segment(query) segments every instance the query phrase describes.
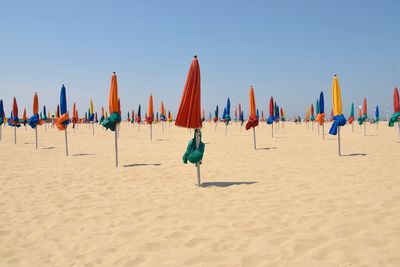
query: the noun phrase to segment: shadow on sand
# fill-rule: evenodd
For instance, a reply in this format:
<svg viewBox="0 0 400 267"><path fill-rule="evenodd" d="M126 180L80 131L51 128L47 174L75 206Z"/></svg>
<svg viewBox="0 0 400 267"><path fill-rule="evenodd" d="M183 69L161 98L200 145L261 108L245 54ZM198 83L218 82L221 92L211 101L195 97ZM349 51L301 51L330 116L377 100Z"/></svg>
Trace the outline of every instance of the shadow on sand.
<svg viewBox="0 0 400 267"><path fill-rule="evenodd" d="M97 154L91 153L80 153L78 154L74 154L71 156L88 156L95 155Z"/></svg>
<svg viewBox="0 0 400 267"><path fill-rule="evenodd" d="M237 185L248 185L258 183L256 182L205 182L201 184L201 187L206 187L204 188L211 187L227 187Z"/></svg>
<svg viewBox="0 0 400 267"><path fill-rule="evenodd" d="M150 164L142 163L137 163L135 164L129 164L122 166L125 167L133 167L148 166L161 166L161 163L148 163Z"/></svg>
<svg viewBox="0 0 400 267"><path fill-rule="evenodd" d="M44 149L54 149L56 147L44 147L46 148L41 148Z"/></svg>
<svg viewBox="0 0 400 267"><path fill-rule="evenodd" d="M266 150L277 149L277 147L266 147L262 148L258 148L255 150Z"/></svg>
<svg viewBox="0 0 400 267"><path fill-rule="evenodd" d="M369 154L363 153L352 153L350 154L343 155L341 156L346 156L350 157L355 156L365 156Z"/></svg>

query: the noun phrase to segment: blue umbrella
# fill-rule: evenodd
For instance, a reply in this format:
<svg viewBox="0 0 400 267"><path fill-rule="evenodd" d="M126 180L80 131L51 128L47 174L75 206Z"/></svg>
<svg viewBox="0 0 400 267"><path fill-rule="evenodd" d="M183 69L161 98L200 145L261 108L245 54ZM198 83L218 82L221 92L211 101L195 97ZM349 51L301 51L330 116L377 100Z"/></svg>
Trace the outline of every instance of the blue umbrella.
<svg viewBox="0 0 400 267"><path fill-rule="evenodd" d="M219 109L217 104L215 111L215 118L218 118L219 113Z"/></svg>
<svg viewBox="0 0 400 267"><path fill-rule="evenodd" d="M320 93L319 104L319 113L322 113L320 114L324 113L324 97L323 92Z"/></svg>
<svg viewBox="0 0 400 267"><path fill-rule="evenodd" d="M61 114L59 115L62 115L66 113L67 113L67 109L66 94L66 89L64 85L62 85L60 96L60 112Z"/></svg>
<svg viewBox="0 0 400 267"><path fill-rule="evenodd" d="M225 106L223 113L222 118L223 119L225 119L226 113L227 113L226 108Z"/></svg>
<svg viewBox="0 0 400 267"><path fill-rule="evenodd" d="M256 114L257 119L259 119L259 111L257 107Z"/></svg>
<svg viewBox="0 0 400 267"><path fill-rule="evenodd" d="M67 125L69 124L69 120L67 112L66 90L66 89L64 85L62 85L60 96L60 116L61 116L58 120L57 126L59 130L64 130L65 134L66 154L67 157L68 155L68 148L67 129ZM66 113L66 117L65 115Z"/></svg>
<svg viewBox="0 0 400 267"><path fill-rule="evenodd" d="M379 108L380 107L376 106L375 115L375 121L376 123L379 122Z"/></svg>
<svg viewBox="0 0 400 267"><path fill-rule="evenodd" d="M227 101L226 110L226 116L230 116L230 100L228 97Z"/></svg>
<svg viewBox="0 0 400 267"><path fill-rule="evenodd" d="M139 105L137 113L137 117L140 118L141 118L141 105Z"/></svg>

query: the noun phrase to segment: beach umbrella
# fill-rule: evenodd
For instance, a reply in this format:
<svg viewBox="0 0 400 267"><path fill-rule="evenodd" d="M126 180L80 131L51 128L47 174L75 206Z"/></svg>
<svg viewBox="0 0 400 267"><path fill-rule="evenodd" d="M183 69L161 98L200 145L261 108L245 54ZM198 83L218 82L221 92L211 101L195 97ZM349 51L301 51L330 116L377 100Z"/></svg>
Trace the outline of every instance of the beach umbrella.
<svg viewBox="0 0 400 267"><path fill-rule="evenodd" d="M43 109L43 117L42 119L44 123L45 129L46 132L47 130L47 123L48 117L46 111L46 107L44 104Z"/></svg>
<svg viewBox="0 0 400 267"><path fill-rule="evenodd" d="M21 126L19 121L18 114L18 107L17 102L15 96L13 99L12 112L11 121L10 119L11 125L14 129L14 137L15 145L17 141L16 136L16 128L20 127Z"/></svg>
<svg viewBox="0 0 400 267"><path fill-rule="evenodd" d="M152 93L149 98L148 104L148 108L146 120L149 125L150 129L150 139L152 142L152 124L154 120L153 102L153 100Z"/></svg>
<svg viewBox="0 0 400 267"><path fill-rule="evenodd" d="M269 116L267 120L267 124L270 125L271 125L271 133L272 135L270 136L274 137L273 132L273 122L275 121L274 114L274 101L272 96L270 97L269 106Z"/></svg>
<svg viewBox="0 0 400 267"><path fill-rule="evenodd" d="M259 112L258 107L256 111L256 116L259 121L260 116L259 118Z"/></svg>
<svg viewBox="0 0 400 267"><path fill-rule="evenodd" d="M264 112L262 109L261 113L261 117L260 121L263 122L265 121Z"/></svg>
<svg viewBox="0 0 400 267"><path fill-rule="evenodd" d="M374 117L374 123L378 124L377 125L377 127L380 119L379 116L379 108L380 107L376 106Z"/></svg>
<svg viewBox="0 0 400 267"><path fill-rule="evenodd" d="M35 139L36 149L38 149L38 142L37 127L40 123L39 113L38 108L39 104L38 100L38 96L36 92L35 92L33 100L33 115L29 118L28 123L31 127L31 128L35 130Z"/></svg>
<svg viewBox="0 0 400 267"><path fill-rule="evenodd" d="M135 114L133 109L132 108L131 115L131 123L133 124L135 121Z"/></svg>
<svg viewBox="0 0 400 267"><path fill-rule="evenodd" d="M216 107L216 108L214 112L214 119L213 119L215 127L214 128L215 132L217 128L217 124L219 119L219 108L217 104Z"/></svg>
<svg viewBox="0 0 400 267"><path fill-rule="evenodd" d="M61 89L60 98L60 102L59 109L60 115L56 121L56 125L59 130L64 131L65 135L66 155L67 157L68 155L68 144L67 131L67 127L70 121L69 120L69 116L67 110L66 93L66 89L64 85L62 85Z"/></svg>
<svg viewBox="0 0 400 267"><path fill-rule="evenodd" d="M346 120L343 114L342 113L342 106L341 91L337 75L334 75L333 79L332 88L333 119L333 123L330 129L329 134L334 135L338 135L338 153L340 157L341 155L340 132L340 127L345 125L346 124Z"/></svg>
<svg viewBox="0 0 400 267"><path fill-rule="evenodd" d="M57 120L60 116L60 107L61 106L57 105L56 112L56 118Z"/></svg>
<svg viewBox="0 0 400 267"><path fill-rule="evenodd" d="M399 94L397 86L394 90L393 101L393 114L390 119L388 123L389 126L392 127L394 126L395 122L398 122L398 127L399 135L400 137L400 121L399 123L400 117L400 101Z"/></svg>
<svg viewBox="0 0 400 267"><path fill-rule="evenodd" d="M175 123L174 125L191 129L195 129L193 139L189 141L186 151L183 156L183 161L186 165L188 161L196 165L197 169L198 186L201 186L200 169L200 165L202 161L205 147L205 145L201 140L201 130L202 125L201 116L201 91L200 72L200 68L197 57L195 55L191 65L187 77Z"/></svg>
<svg viewBox="0 0 400 267"><path fill-rule="evenodd" d="M3 101L4 100L0 99L0 141L2 141L2 128L1 126L3 125L5 116L4 111Z"/></svg>
<svg viewBox="0 0 400 267"><path fill-rule="evenodd" d="M74 101L73 105L72 114L72 120L71 120L73 125L73 129L75 130L75 126L77 122L78 117L77 119L76 114L76 104Z"/></svg>
<svg viewBox="0 0 400 267"><path fill-rule="evenodd" d="M313 130L313 125L315 120L314 111L314 106L315 105L311 104L310 111L310 119L312 127L312 132Z"/></svg>
<svg viewBox="0 0 400 267"><path fill-rule="evenodd" d="M352 103L351 108L350 115L348 119L348 124L349 122L352 126L352 132L354 132L354 122L353 124L354 118L354 103Z"/></svg>
<svg viewBox="0 0 400 267"><path fill-rule="evenodd" d="M26 130L26 126L28 118L27 117L26 108L24 108L23 115L22 114L22 119L19 121L25 126L25 130Z"/></svg>
<svg viewBox="0 0 400 267"><path fill-rule="evenodd" d="M254 90L253 86L250 86L250 90L249 94L250 100L250 111L248 121L246 124L246 130L248 130L251 128L253 129L253 133L254 149L256 149L256 140L255 127L258 126L258 117L256 113L256 106Z"/></svg>
<svg viewBox="0 0 400 267"><path fill-rule="evenodd" d="M238 111L236 107L233 108L234 114L234 121L237 122L238 120Z"/></svg>
<svg viewBox="0 0 400 267"><path fill-rule="evenodd" d="M230 101L229 97L228 97L225 109L224 110L224 114L223 118L225 121L226 130L225 131L225 137L227 134L227 127L230 121L231 121L230 112Z"/></svg>
<svg viewBox="0 0 400 267"><path fill-rule="evenodd" d="M238 110L239 120L241 124L241 126L242 126L244 122L244 118L242 112L243 114L243 111L240 102L238 105Z"/></svg>
<svg viewBox="0 0 400 267"><path fill-rule="evenodd" d="M141 115L141 104L140 106L139 104L138 109L136 116L136 121L138 124L138 131L140 131Z"/></svg>
<svg viewBox="0 0 400 267"><path fill-rule="evenodd" d="M324 96L322 91L320 94L318 105L319 109L319 113L317 115L316 120L322 127L322 131L323 141L324 139L324 123L325 119L324 106Z"/></svg>
<svg viewBox="0 0 400 267"><path fill-rule="evenodd" d="M110 116L103 120L102 126L106 128L106 130L111 129L109 130L114 131L115 135L115 151L116 167L118 167L118 143L117 138L118 140L117 125L120 121L121 123L120 108L118 94L117 76L114 71L111 78L110 90L109 95L109 108Z"/></svg>
<svg viewBox="0 0 400 267"><path fill-rule="evenodd" d="M364 98L362 107L361 112L361 116L359 116L358 121L358 122L360 126L364 124L364 136L366 136L366 128L367 112L367 102L366 98Z"/></svg>
<svg viewBox="0 0 400 267"><path fill-rule="evenodd" d="M104 122L105 118L105 113L103 105L101 109L102 111L100 119L99 124L102 124Z"/></svg>

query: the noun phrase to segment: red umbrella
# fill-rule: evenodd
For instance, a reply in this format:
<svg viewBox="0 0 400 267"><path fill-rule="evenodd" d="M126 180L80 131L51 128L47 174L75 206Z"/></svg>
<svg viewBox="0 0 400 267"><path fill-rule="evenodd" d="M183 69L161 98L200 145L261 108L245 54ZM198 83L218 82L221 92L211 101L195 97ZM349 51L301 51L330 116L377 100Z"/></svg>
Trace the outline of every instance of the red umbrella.
<svg viewBox="0 0 400 267"><path fill-rule="evenodd" d="M183 158L184 163L190 162L196 164L197 170L198 186L201 186L200 171L200 164L203 156L205 145L201 141L201 133L200 128L202 127L201 112L201 94L200 71L199 63L195 55L191 65L187 77L184 89L175 123L177 126L195 129L195 136L189 143Z"/></svg>
<svg viewBox="0 0 400 267"><path fill-rule="evenodd" d="M399 102L400 102L399 98L399 94L397 86L394 90L394 97L393 101L394 113L399 112L400 112L400 106Z"/></svg>
<svg viewBox="0 0 400 267"><path fill-rule="evenodd" d="M195 55L190 67L188 75L186 81L179 109L176 118L175 125L188 128L197 129L202 127L201 114L201 96L200 73L200 69L198 61Z"/></svg>

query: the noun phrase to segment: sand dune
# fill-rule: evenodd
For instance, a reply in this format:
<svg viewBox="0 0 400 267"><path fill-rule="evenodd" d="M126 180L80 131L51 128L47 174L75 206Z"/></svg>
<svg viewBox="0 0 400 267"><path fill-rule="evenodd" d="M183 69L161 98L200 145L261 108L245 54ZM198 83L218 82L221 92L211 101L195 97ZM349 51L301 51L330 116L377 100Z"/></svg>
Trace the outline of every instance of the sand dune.
<svg viewBox="0 0 400 267"><path fill-rule="evenodd" d="M356 126L353 134L350 125L342 129L342 157L338 157L336 137L327 136L324 142L315 127L313 132L304 125L287 123L271 139L271 128L265 125L256 128L258 150L254 151L252 133L233 124L229 126L227 137L222 123L215 132L213 124L206 123L203 132L203 140L206 144L205 157L201 168L203 188L196 187L196 171L194 165L184 165L180 159L192 134L186 129L168 127L162 134L160 125L154 126L152 143L147 125L142 125L139 133L137 126L123 123L120 133L119 146L120 168L114 168L114 144L113 133L104 131L97 125L94 138L87 125L80 125L76 132L69 129L70 158L64 156L64 134L54 129L39 128L39 150L35 150L33 129L18 128L18 145L13 145L13 131L8 127L3 130L3 139L0 145L0 266L289 266L400 266L400 186L399 159L400 140L395 129L383 125L368 125L367 136Z"/></svg>

